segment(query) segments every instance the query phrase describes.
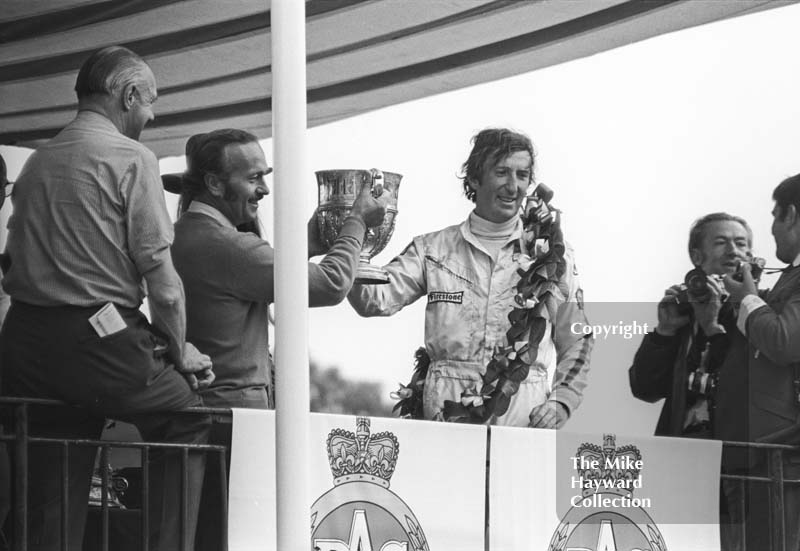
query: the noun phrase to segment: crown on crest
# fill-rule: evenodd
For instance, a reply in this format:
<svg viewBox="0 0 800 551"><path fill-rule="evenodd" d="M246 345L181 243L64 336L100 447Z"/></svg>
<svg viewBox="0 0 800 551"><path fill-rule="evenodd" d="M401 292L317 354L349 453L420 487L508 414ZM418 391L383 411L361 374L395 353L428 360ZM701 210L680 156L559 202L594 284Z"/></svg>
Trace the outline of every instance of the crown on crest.
<svg viewBox="0 0 800 551"><path fill-rule="evenodd" d="M576 452L578 475L586 482L590 480L591 484L584 484L583 497L596 493L611 493L630 497L635 486L634 482L640 480L641 453L635 445L628 445L617 447L615 443L616 437L612 434L604 434L602 447L595 444L583 443Z"/></svg>
<svg viewBox="0 0 800 551"><path fill-rule="evenodd" d="M370 420L365 417L357 417L356 422L356 433L342 429L334 429L329 433L327 441L327 452L335 486L348 482L359 481L371 482L387 488L396 466L399 450L399 444L394 434L390 432L383 432L370 435Z"/></svg>

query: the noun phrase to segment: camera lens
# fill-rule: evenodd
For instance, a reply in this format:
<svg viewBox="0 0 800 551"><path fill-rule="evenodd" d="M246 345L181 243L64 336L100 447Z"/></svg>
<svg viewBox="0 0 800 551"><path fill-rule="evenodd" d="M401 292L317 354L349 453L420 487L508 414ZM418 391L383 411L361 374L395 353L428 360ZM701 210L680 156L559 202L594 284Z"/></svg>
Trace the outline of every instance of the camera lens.
<svg viewBox="0 0 800 551"><path fill-rule="evenodd" d="M710 396L714 392L716 385L716 378L713 374L701 372L693 371L688 374L687 386L689 391L706 396Z"/></svg>
<svg viewBox="0 0 800 551"><path fill-rule="evenodd" d="M684 281L689 297L693 300L699 302L706 302L710 296L710 293L707 286L707 280L705 272L701 268L696 268L686 273Z"/></svg>

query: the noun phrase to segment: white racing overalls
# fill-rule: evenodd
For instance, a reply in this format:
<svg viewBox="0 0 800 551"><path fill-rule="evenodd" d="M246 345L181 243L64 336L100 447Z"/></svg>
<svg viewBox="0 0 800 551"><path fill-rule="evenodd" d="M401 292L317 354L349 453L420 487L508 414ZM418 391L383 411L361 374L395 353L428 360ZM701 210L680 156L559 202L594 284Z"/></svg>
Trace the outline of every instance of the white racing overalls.
<svg viewBox="0 0 800 551"><path fill-rule="evenodd" d="M463 390L472 387L481 388L481 376L492 356L496 345L505 346L507 342L505 334L510 327L508 315L513 307L519 275L515 241L519 239L522 229L520 223L500 251L496 263L472 233L467 220L461 224L416 237L403 252L384 267L390 278L389 285L355 285L347 298L361 316L389 316L426 295L425 346L431 359L423 397L425 419L439 419L445 400L459 401ZM565 272L558 284L557 311L552 314L555 324L549 322L527 379L513 397L508 411L496 420L498 425L528 426L531 409L549 399L561 402L570 414L579 406L585 386L593 337L582 334L582 328L588 325L583 309L582 298L575 271L572 250L567 246Z"/></svg>

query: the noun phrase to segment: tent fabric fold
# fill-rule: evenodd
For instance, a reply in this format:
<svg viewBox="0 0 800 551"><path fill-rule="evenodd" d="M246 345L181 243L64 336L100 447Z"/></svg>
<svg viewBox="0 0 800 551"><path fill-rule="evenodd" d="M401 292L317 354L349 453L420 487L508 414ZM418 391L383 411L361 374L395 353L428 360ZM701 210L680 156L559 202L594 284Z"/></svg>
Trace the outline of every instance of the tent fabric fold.
<svg viewBox="0 0 800 551"><path fill-rule="evenodd" d="M760 0L725 2L678 0L525 0L306 0L308 125L319 125L383 107L527 72L687 27L785 5L797 0ZM105 0L5 0L0 18L0 144L33 147L57 133L72 118L77 102L72 88L79 66L92 51L111 44L123 44L144 57L156 73L159 89L155 121L148 126L141 139L160 156L181 155L186 138L194 132L225 126L247 129L266 139L271 136L272 93L269 1L265 0L131 0L124 2Z"/></svg>

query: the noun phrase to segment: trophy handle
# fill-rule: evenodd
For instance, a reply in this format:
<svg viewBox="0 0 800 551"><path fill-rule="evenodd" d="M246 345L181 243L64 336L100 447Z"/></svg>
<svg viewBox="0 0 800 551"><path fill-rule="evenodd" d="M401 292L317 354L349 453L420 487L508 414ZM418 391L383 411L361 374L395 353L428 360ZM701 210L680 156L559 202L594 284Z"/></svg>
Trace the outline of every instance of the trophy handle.
<svg viewBox="0 0 800 551"><path fill-rule="evenodd" d="M371 183L371 192L373 197L377 198L381 196L383 192L383 188L384 176L382 171L378 169L373 168L370 169Z"/></svg>

